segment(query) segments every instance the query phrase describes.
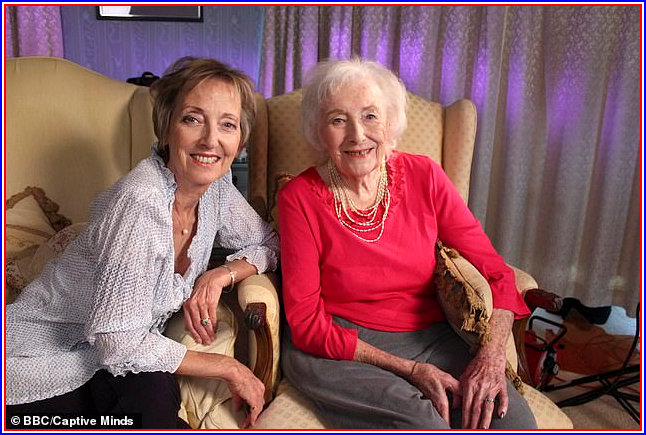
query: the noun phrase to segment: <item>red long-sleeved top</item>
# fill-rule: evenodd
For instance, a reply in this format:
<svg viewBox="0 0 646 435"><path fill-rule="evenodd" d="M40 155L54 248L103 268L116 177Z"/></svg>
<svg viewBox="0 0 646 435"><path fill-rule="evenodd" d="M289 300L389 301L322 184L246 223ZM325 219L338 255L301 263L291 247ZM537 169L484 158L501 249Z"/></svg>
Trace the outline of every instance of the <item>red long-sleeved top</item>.
<svg viewBox="0 0 646 435"><path fill-rule="evenodd" d="M510 309L517 317L528 315L529 311L517 290L513 271L506 265L440 166L427 157L394 151L388 161L391 204L382 238L375 243L363 242L337 220L333 196L315 168L311 167L284 186L278 196L283 281L282 288L286 314L295 346L308 353L332 359L353 360L358 332L333 323L331 315L337 315L369 329L397 332L420 330L445 319L437 300L432 278L435 265L435 244L438 238L457 250L481 272L491 286L494 308ZM379 234L377 230L362 237L372 239Z"/></svg>

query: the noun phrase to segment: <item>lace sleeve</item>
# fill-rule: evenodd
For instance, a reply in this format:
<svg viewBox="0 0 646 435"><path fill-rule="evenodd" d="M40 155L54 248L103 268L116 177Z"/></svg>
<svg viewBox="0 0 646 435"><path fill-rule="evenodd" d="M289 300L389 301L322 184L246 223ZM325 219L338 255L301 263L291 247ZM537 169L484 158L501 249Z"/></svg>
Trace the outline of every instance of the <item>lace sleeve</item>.
<svg viewBox="0 0 646 435"><path fill-rule="evenodd" d="M181 344L161 335L157 332L150 332L145 330L127 331L112 333L100 333L95 336L95 345L99 352L99 360L102 366L106 367L113 375L124 375L130 372L136 373L157 371L175 373L186 353L187 348Z"/></svg>

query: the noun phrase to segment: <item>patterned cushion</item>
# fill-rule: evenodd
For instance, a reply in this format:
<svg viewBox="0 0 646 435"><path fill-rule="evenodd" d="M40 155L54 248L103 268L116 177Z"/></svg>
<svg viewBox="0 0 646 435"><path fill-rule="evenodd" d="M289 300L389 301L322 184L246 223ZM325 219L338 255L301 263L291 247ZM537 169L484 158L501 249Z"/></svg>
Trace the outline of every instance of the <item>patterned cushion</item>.
<svg viewBox="0 0 646 435"><path fill-rule="evenodd" d="M178 375L182 402L182 409L179 414L195 429L238 429L244 418L243 413L234 411L230 390L225 382L220 380ZM176 313L169 322L164 333L167 337L186 345L188 350L210 353L218 353L233 357L235 340L238 330L232 311L223 304L219 304L217 311L217 328L215 341L209 345L197 344L192 337L184 328L184 318L183 311Z"/></svg>
<svg viewBox="0 0 646 435"><path fill-rule="evenodd" d="M438 300L449 323L458 334L475 350L480 343L491 340L488 320L493 308L490 288L488 283L476 268L454 250L445 246L438 242L436 249L436 268L434 274ZM508 362L506 372L507 376L521 393L523 392L522 382L516 372L518 361L513 337L510 333L507 343L507 358Z"/></svg>
<svg viewBox="0 0 646 435"><path fill-rule="evenodd" d="M6 231L6 251L7 255L13 258L22 256L19 254L26 249L43 243L56 232L49 221L33 195L26 195L15 201L16 196L14 196L7 202Z"/></svg>
<svg viewBox="0 0 646 435"><path fill-rule="evenodd" d="M27 198L31 197L37 203L40 210L47 220L50 226L56 231L60 230L71 224L70 220L64 216L58 213L59 205L47 197L42 188L28 186L25 190L14 195L6 201L6 209L20 209L19 204Z"/></svg>
<svg viewBox="0 0 646 435"><path fill-rule="evenodd" d="M12 303L23 288L40 275L45 265L51 260L59 256L68 244L72 242L85 227L86 223L79 223L66 227L52 236L43 243L39 245L34 245L21 252L19 257L8 258L6 267L8 288L7 299L7 303Z"/></svg>
<svg viewBox="0 0 646 435"><path fill-rule="evenodd" d="M57 230L69 225L69 220L57 213L58 205L51 201L40 188L28 187L24 191L12 196L6 203L5 239L6 247L6 265L5 276L7 288L6 297L6 303L12 303L20 292L34 277L30 270L32 258L38 247L47 241Z"/></svg>

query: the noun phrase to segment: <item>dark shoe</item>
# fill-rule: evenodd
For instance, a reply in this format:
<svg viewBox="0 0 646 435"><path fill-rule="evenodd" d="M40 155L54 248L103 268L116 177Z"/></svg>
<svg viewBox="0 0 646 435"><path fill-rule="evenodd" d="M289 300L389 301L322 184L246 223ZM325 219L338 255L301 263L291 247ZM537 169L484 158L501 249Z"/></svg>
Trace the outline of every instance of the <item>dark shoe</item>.
<svg viewBox="0 0 646 435"><path fill-rule="evenodd" d="M558 315L564 318L566 317L572 308L575 308L586 320L592 324L604 324L608 319L611 312L611 306L597 307L588 307L582 304L578 299L570 297L563 298L563 303L561 309L557 311L547 311L550 313Z"/></svg>
<svg viewBox="0 0 646 435"><path fill-rule="evenodd" d="M611 306L597 307L588 307L584 305L579 304L576 308L582 315L585 318L592 324L604 324L608 319L610 315L611 311Z"/></svg>

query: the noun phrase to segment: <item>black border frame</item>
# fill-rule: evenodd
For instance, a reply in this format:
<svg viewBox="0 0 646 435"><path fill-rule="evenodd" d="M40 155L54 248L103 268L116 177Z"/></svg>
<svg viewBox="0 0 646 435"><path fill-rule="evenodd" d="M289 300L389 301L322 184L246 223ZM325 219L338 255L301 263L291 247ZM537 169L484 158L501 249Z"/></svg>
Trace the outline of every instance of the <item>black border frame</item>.
<svg viewBox="0 0 646 435"><path fill-rule="evenodd" d="M203 6L195 6L198 10L199 17L192 18L167 16L149 16L151 17L143 16L128 17L118 16L112 16L102 15L100 9L101 6L96 6L96 19L101 20L133 21L162 21L185 22L204 22L204 13ZM175 6L191 7L193 6L177 5ZM103 5L107 7L111 5ZM162 6L160 5L152 5L155 6Z"/></svg>

